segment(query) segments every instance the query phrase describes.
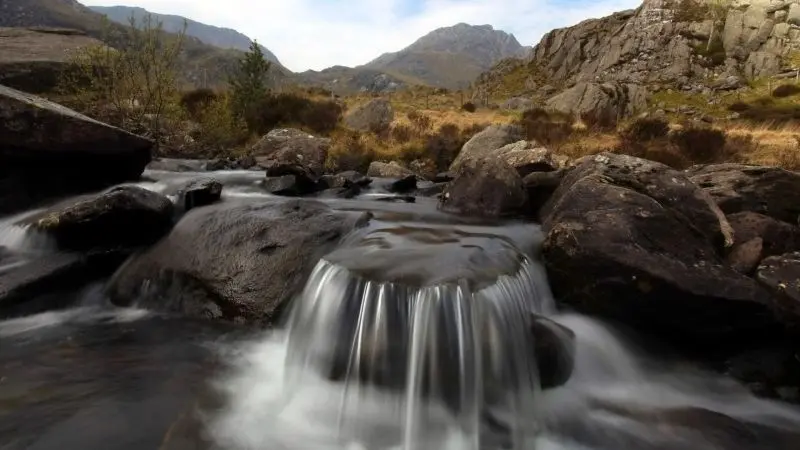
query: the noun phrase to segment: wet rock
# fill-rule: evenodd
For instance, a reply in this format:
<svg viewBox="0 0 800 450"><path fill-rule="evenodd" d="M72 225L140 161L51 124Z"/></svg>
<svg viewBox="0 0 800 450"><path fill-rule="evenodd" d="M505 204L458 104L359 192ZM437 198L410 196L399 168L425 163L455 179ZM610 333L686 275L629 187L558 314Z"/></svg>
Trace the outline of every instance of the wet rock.
<svg viewBox="0 0 800 450"><path fill-rule="evenodd" d="M745 384L758 396L778 399L786 401L798 402L799 398L786 395L787 391L796 390L800 383L800 352L788 342L747 349L729 358L724 363L724 370L725 374Z"/></svg>
<svg viewBox="0 0 800 450"><path fill-rule="evenodd" d="M500 159L513 168L523 177L535 172L545 172L554 171L563 167L567 158L560 158L547 149L529 141L520 141L504 146L489 153L487 157Z"/></svg>
<svg viewBox="0 0 800 450"><path fill-rule="evenodd" d="M767 167L737 164L714 164L716 165L696 166L686 170L689 178L713 197L725 214L732 214L745 211L755 212L796 225L800 214L800 174L775 167Z"/></svg>
<svg viewBox="0 0 800 450"><path fill-rule="evenodd" d="M417 195L428 197L433 197L441 195L447 187L447 183L436 183L426 187L419 188L417 191Z"/></svg>
<svg viewBox="0 0 800 450"><path fill-rule="evenodd" d="M259 166L267 170L269 176L281 176L291 174L301 175L311 178L320 177L324 172L324 166L331 143L330 139L317 137L297 129L276 129L271 131L252 147L251 152Z"/></svg>
<svg viewBox="0 0 800 450"><path fill-rule="evenodd" d="M255 205L222 203L193 210L183 217L170 234L149 249L133 257L114 275L107 288L111 300L118 305L136 304L142 307L165 311L178 312L192 316L264 325L273 324L285 306L302 288L310 272L320 257L330 251L342 237L366 221L366 214L338 212L321 203L309 200L284 200Z"/></svg>
<svg viewBox="0 0 800 450"><path fill-rule="evenodd" d="M394 119L394 111L389 101L385 99L373 99L367 103L351 111L345 116L344 121L347 127L357 130L367 132L374 132L379 133L387 130Z"/></svg>
<svg viewBox="0 0 800 450"><path fill-rule="evenodd" d="M126 249L151 244L167 233L172 225L173 203L163 195L135 186L119 186L99 194L66 201L28 219L34 229L46 233L54 238L59 248L67 250L80 251L103 249Z"/></svg>
<svg viewBox="0 0 800 450"><path fill-rule="evenodd" d="M421 179L425 180L429 180L435 177L437 173L435 163L429 159L417 159L410 162L409 165L409 169L414 173Z"/></svg>
<svg viewBox="0 0 800 450"><path fill-rule="evenodd" d="M456 177L446 188L440 199L439 208L444 211L474 216L497 217L520 214L524 212L527 204L527 196L521 179L516 170L501 160L494 158L468 160L461 164L456 172Z"/></svg>
<svg viewBox="0 0 800 450"><path fill-rule="evenodd" d="M269 176L264 180L262 187L268 192L276 195L287 196L301 196L313 193L320 189L320 185L315 181L302 175L285 174L287 175Z"/></svg>
<svg viewBox="0 0 800 450"><path fill-rule="evenodd" d="M454 178L453 174L449 172L441 172L436 175L431 181L435 183L446 183L452 181Z"/></svg>
<svg viewBox="0 0 800 450"><path fill-rule="evenodd" d="M776 325L768 306L768 294L754 281L728 268L720 258L723 248L734 243L730 226L708 194L689 181L686 175L661 164L629 156L604 153L580 159L542 210L543 229L547 234L543 247L543 254L555 297L578 311L620 321L645 333L665 339L675 344L698 347L722 341L734 342L738 339L751 339L759 333L766 333Z"/></svg>
<svg viewBox="0 0 800 450"><path fill-rule="evenodd" d="M495 150L523 139L523 134L522 130L519 126L507 124L500 125L491 125L471 138L462 148L458 155L450 167L449 172L453 174L457 173L460 166L469 160L477 160L485 157Z"/></svg>
<svg viewBox="0 0 800 450"><path fill-rule="evenodd" d="M221 197L223 186L219 181L213 178L200 178L188 182L184 187L180 189L178 196L180 205L185 212L193 208L209 205L219 201Z"/></svg>
<svg viewBox="0 0 800 450"><path fill-rule="evenodd" d="M409 195L396 195L392 196L386 195L388 196L376 196L371 198L376 201L387 202L394 202L415 203L416 201L416 197Z"/></svg>
<svg viewBox="0 0 800 450"><path fill-rule="evenodd" d="M367 177L382 178L403 178L415 175L414 172L394 161L387 163L375 161L370 164L367 173Z"/></svg>
<svg viewBox="0 0 800 450"><path fill-rule="evenodd" d="M416 175L409 175L399 180L392 182L387 188L388 192L399 193L406 193L415 190L417 187L417 179Z"/></svg>
<svg viewBox="0 0 800 450"><path fill-rule="evenodd" d="M0 215L27 209L42 202L72 194L97 190L126 181L138 179L145 167L150 161L153 142L94 120L50 101L2 86L0 86Z"/></svg>
<svg viewBox="0 0 800 450"><path fill-rule="evenodd" d="M532 315L531 326L531 333L533 337L535 357L539 374L541 386L544 389L560 386L568 382L574 367L575 345L575 335L573 331L542 316Z"/></svg>
<svg viewBox="0 0 800 450"><path fill-rule="evenodd" d="M524 177L522 181L527 194L530 211L534 217L538 217L538 211L543 207L553 194L558 187L565 175L565 171L562 169L553 171L533 172Z"/></svg>
<svg viewBox="0 0 800 450"><path fill-rule="evenodd" d="M354 184L358 185L362 187L367 187L372 183L372 179L356 171L344 171L335 175L344 179L347 183Z"/></svg>
<svg viewBox="0 0 800 450"><path fill-rule="evenodd" d="M769 257L763 260L757 270L756 279L773 294L776 308L780 316L785 322L800 325L800 252L793 252L782 255Z"/></svg>
<svg viewBox="0 0 800 450"><path fill-rule="evenodd" d="M199 172L207 170L220 170L218 169L206 169L210 165L214 162L212 161L188 159L158 158L149 163L146 168L149 170L158 170L174 172Z"/></svg>
<svg viewBox="0 0 800 450"><path fill-rule="evenodd" d="M761 214L747 211L730 215L727 218L733 230L735 243L727 259L728 264L740 273L747 274L752 274L760 262L766 257L779 255L800 249L800 228Z"/></svg>
<svg viewBox="0 0 800 450"><path fill-rule="evenodd" d="M58 292L63 289L76 288L87 282L96 272L89 266L85 257L81 255L72 253L56 253L43 257L37 257L28 261L20 260L19 265L0 271L0 319L21 314L30 314L61 306L57 303L58 299L48 299L45 305L35 304L38 296Z"/></svg>

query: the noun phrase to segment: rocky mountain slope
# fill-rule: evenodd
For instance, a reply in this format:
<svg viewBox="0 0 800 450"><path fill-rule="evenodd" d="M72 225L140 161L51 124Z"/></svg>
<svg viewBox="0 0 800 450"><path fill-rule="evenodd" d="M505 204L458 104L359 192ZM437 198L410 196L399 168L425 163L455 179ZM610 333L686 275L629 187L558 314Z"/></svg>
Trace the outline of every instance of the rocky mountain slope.
<svg viewBox="0 0 800 450"><path fill-rule="evenodd" d="M113 40L112 36L124 36L122 25L112 24L111 31L108 28L105 17L74 0L1 0L0 5L0 27L28 28L33 27L65 28L80 31L90 37L106 41ZM189 38L185 41L180 63L180 72L185 83L195 85L209 84L213 85L225 80L228 72L235 64L241 52L229 49L223 49L206 44L195 38ZM65 37L69 33L59 33ZM8 58L15 55L3 55ZM108 42L113 46L115 42Z"/></svg>
<svg viewBox="0 0 800 450"><path fill-rule="evenodd" d="M502 59L524 55L531 49L521 46L514 36L486 25L476 26L461 23L454 26L437 29L419 39L405 49L392 53L386 53L364 65L353 68L337 66L320 71L310 71L300 74L301 80L306 83L322 85L336 92L368 91L377 92L390 91L409 84L418 84L455 89L466 87L480 74Z"/></svg>
<svg viewBox="0 0 800 450"><path fill-rule="evenodd" d="M451 88L461 87L472 81L481 73L502 59L524 55L525 49L513 35L495 29L489 25L477 26L460 23L454 26L436 29L399 52L387 53L365 65L365 67L415 78L433 86Z"/></svg>
<svg viewBox="0 0 800 450"><path fill-rule="evenodd" d="M781 74L791 69L788 57L800 48L800 2L796 0L740 0L723 7L715 21L713 8L709 3L688 1L646 0L638 9L619 12L607 17L585 21L571 27L553 30L544 36L528 58L506 61L480 76L474 85L477 98L496 98L500 96L523 95L547 100L553 93L567 88L585 91L588 84L605 84L611 98L621 90L634 90L651 92L669 89L700 93L715 89L737 89L746 81ZM587 101L573 94L578 103Z"/></svg>
<svg viewBox="0 0 800 450"><path fill-rule="evenodd" d="M125 6L91 6L90 10L106 15L109 19L122 24L127 24L132 15L139 22L150 14L154 20L162 23L165 31L176 33L182 31L185 22L187 35L194 37L207 44L226 49L234 49L242 51L248 51L251 42L250 38L235 30L206 24L175 15L157 14L142 8ZM268 49L262 45L261 49L268 60L280 65L278 58Z"/></svg>

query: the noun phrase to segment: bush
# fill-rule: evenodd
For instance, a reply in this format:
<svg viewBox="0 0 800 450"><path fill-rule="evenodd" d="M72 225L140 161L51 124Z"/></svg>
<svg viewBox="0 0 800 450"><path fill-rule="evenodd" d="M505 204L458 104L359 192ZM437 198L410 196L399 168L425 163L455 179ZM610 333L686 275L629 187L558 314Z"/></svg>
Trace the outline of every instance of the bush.
<svg viewBox="0 0 800 450"><path fill-rule="evenodd" d="M566 118L572 119L565 115L557 113L550 113L540 108L534 108L523 112L521 119L517 122L525 132L526 139L535 141L546 146L557 146L565 142L573 134L572 120L562 120Z"/></svg>
<svg viewBox="0 0 800 450"><path fill-rule="evenodd" d="M373 149L371 149L365 140L365 136L356 131L346 131L344 134L334 137L326 162L326 167L329 171L334 172L353 170L365 173L368 169L371 162L375 160L376 155Z"/></svg>
<svg viewBox="0 0 800 450"><path fill-rule="evenodd" d="M398 143L406 143L410 141L413 137L414 133L411 127L407 125L403 124L396 124L392 126L390 131L390 135L393 140Z"/></svg>
<svg viewBox="0 0 800 450"><path fill-rule="evenodd" d="M783 98L792 96L800 94L800 85L794 84L784 84L775 88L772 92L772 96L778 98Z"/></svg>
<svg viewBox="0 0 800 450"><path fill-rule="evenodd" d="M231 95L231 106L235 114L246 121L250 130L256 130L259 124L259 102L267 93L267 75L272 64L267 61L259 45L254 40L247 51L238 62L237 68L229 80Z"/></svg>
<svg viewBox="0 0 800 450"><path fill-rule="evenodd" d="M265 134L276 127L285 126L296 126L308 129L316 133L327 134L334 130L340 122L343 112L342 106L333 101L314 101L303 96L291 93L283 93L274 95L268 95L262 98L257 104L248 123L248 127L260 135Z"/></svg>
<svg viewBox="0 0 800 450"><path fill-rule="evenodd" d="M466 130L462 132L457 125L450 123L446 123L441 125L436 133L427 137L425 143L424 152L427 156L435 165L438 171L444 171L448 169L459 153L464 144L476 133L471 130Z"/></svg>
<svg viewBox="0 0 800 450"><path fill-rule="evenodd" d="M431 128L432 124L431 118L424 114L414 110L407 113L407 117L411 123L413 127L419 136L423 135Z"/></svg>
<svg viewBox="0 0 800 450"><path fill-rule="evenodd" d="M703 127L688 127L673 132L670 137L670 141L679 149L682 154L695 163L708 163L719 162L727 160L726 147L725 148L726 136L724 132L720 130Z"/></svg>
<svg viewBox="0 0 800 450"><path fill-rule="evenodd" d="M465 102L461 107L461 109L465 111L470 113L474 113L477 109L476 105L474 103L470 102Z"/></svg>
<svg viewBox="0 0 800 450"><path fill-rule="evenodd" d="M200 88L185 92L181 95L180 102L181 107L193 118L196 118L201 112L209 107L217 98L217 94L212 89L206 88Z"/></svg>
<svg viewBox="0 0 800 450"><path fill-rule="evenodd" d="M738 112L740 113L750 109L750 105L744 102L738 101L730 105L727 109L730 111L734 112Z"/></svg>
<svg viewBox="0 0 800 450"><path fill-rule="evenodd" d="M109 43L112 39L118 42L118 47L113 49L104 45L84 47L75 52L70 62L71 69L64 72L58 84L58 90L71 98L72 106L101 120L135 133L145 134L160 141L164 116L176 109L177 84L176 67L184 42L185 28L176 35L166 35L161 24L148 16L139 24L132 16L129 20L129 26L121 28L123 35L114 35L114 28L108 23L102 40Z"/></svg>
<svg viewBox="0 0 800 450"><path fill-rule="evenodd" d="M249 134L245 122L233 114L230 97L226 95L219 95L202 109L197 110L194 119L198 122L198 127L191 135L199 152L194 153L209 157L213 157L229 152L231 148L241 146L247 141Z"/></svg>
<svg viewBox="0 0 800 450"><path fill-rule="evenodd" d="M658 118L641 118L634 121L620 134L624 140L628 140L636 142L649 141L666 137L669 131L669 124L666 120Z"/></svg>

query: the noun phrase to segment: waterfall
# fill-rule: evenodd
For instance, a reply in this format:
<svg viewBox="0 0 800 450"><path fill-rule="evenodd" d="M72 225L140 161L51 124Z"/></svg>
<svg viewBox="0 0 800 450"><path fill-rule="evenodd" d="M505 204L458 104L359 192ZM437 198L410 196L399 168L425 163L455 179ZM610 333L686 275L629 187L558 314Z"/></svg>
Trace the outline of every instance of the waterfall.
<svg viewBox="0 0 800 450"><path fill-rule="evenodd" d="M463 279L429 286L411 286L390 281L373 281L327 260L318 262L292 312L289 327L285 378L287 392L299 392L303 372L314 371L329 379L343 383L340 424L342 430L352 436L370 430L357 430L359 424L347 421L353 411L362 410L365 398L377 390L395 391L401 396L397 419L402 425L399 430L403 449L427 448L421 443L431 431L426 427L437 407L443 405L453 416L465 448L480 448L482 430L499 413L511 418L505 425L516 450L532 439L532 427L525 421L532 416L534 399L539 387L528 322L531 313L550 313L553 308L551 295L541 283L541 268L522 255L516 273L500 276L492 283L477 287Z"/></svg>

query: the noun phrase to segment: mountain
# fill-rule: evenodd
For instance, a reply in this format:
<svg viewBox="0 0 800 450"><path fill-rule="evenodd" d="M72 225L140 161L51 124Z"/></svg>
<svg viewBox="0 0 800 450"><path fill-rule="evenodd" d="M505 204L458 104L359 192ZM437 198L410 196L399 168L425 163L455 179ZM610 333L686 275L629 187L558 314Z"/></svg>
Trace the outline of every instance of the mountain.
<svg viewBox="0 0 800 450"><path fill-rule="evenodd" d="M366 64L353 68L341 66L336 66L320 71L309 71L298 74L298 80L302 83L323 86L337 93L344 94L361 91L376 92L392 91L410 85L426 85L454 89L465 88L480 74L504 58L525 56L531 48L521 46L514 36L487 25L477 26L461 23L454 26L434 30L398 52L386 53Z"/></svg>
<svg viewBox="0 0 800 450"><path fill-rule="evenodd" d="M387 53L361 67L380 71L397 76L419 80L426 84L437 87L456 88L465 87L479 75L499 61L509 57L522 56L526 50L513 35L495 29L489 25L476 26L460 23L454 26L436 29L402 50L394 53Z"/></svg>
<svg viewBox="0 0 800 450"><path fill-rule="evenodd" d="M713 3L689 0L677 2L666 0L645 0L639 8L616 13L606 17L584 21L576 25L551 31L544 36L527 58L506 60L480 76L474 85L475 97L499 99L522 95L546 100L552 105L553 94L566 89L575 102L589 102L585 94L616 96L620 92L638 91L637 98L657 92L672 92L698 95L721 90L736 90L750 81L792 73L788 57L800 51L800 5L795 1L741 3L715 10Z"/></svg>
<svg viewBox="0 0 800 450"><path fill-rule="evenodd" d="M165 31L173 33L180 32L186 23L186 35L194 37L204 43L225 49L233 49L243 51L248 51L251 42L250 38L232 29L218 27L202 23L179 16L152 13L143 8L123 6L91 6L91 10L105 15L111 20L126 25L132 16L139 22L150 14L155 21L162 23ZM277 57L268 49L262 45L261 48L267 60L279 65L281 64Z"/></svg>

